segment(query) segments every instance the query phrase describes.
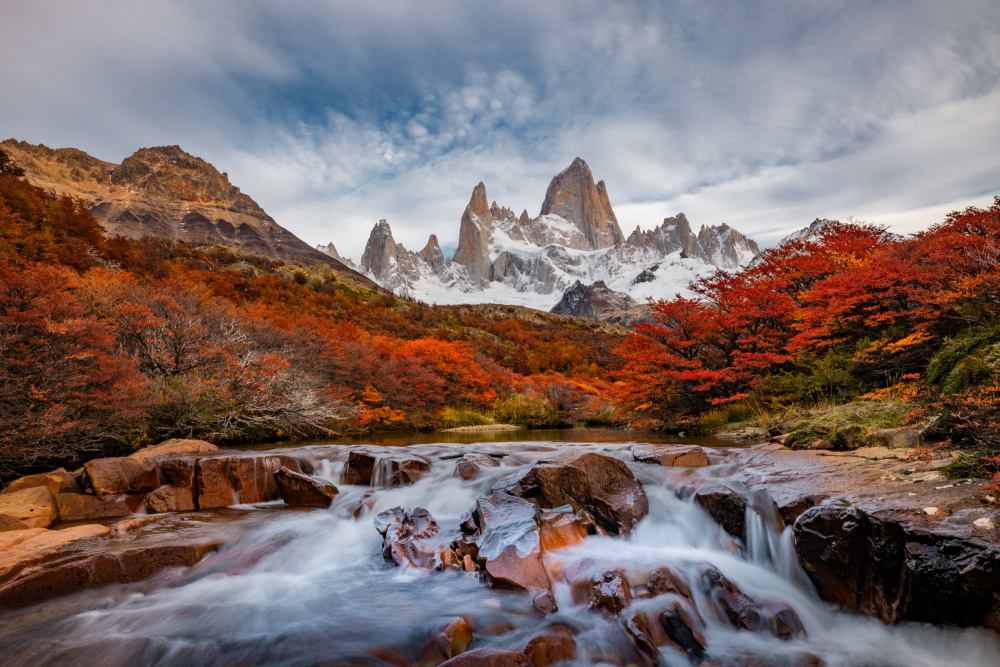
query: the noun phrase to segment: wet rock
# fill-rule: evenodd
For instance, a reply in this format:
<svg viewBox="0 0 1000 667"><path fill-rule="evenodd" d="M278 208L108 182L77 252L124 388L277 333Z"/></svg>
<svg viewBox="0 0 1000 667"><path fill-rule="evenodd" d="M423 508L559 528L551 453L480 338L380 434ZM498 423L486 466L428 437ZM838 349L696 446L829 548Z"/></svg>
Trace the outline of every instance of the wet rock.
<svg viewBox="0 0 1000 667"><path fill-rule="evenodd" d="M377 500L377 492L374 490L368 490L361 497L351 512L352 518L359 519L373 509Z"/></svg>
<svg viewBox="0 0 1000 667"><path fill-rule="evenodd" d="M569 505L549 510L540 510L538 517L540 542L543 552L562 548L580 543L588 536L588 531L585 525Z"/></svg>
<svg viewBox="0 0 1000 667"><path fill-rule="evenodd" d="M805 631L800 619L795 611L787 605L773 602L765 604L763 610L771 632L777 639L788 640L805 635Z"/></svg>
<svg viewBox="0 0 1000 667"><path fill-rule="evenodd" d="M651 463L669 467L704 467L709 465L709 460L703 449L697 446L634 445L630 450L634 459L644 463Z"/></svg>
<svg viewBox="0 0 1000 667"><path fill-rule="evenodd" d="M209 457L196 460L196 470L197 500L199 509L208 509L231 506L236 503L236 490L229 473L230 457Z"/></svg>
<svg viewBox="0 0 1000 667"><path fill-rule="evenodd" d="M119 537L139 530L150 525L161 521L166 517L154 516L141 516L116 522L109 527L111 536Z"/></svg>
<svg viewBox="0 0 1000 667"><path fill-rule="evenodd" d="M650 573L649 583L647 584L651 597L656 597L667 594L674 594L691 600L691 593L690 589L682 577L667 566L661 566Z"/></svg>
<svg viewBox="0 0 1000 667"><path fill-rule="evenodd" d="M625 463L612 457L594 453L588 453L578 457L539 462L524 474L517 474L502 478L494 488L526 499L543 508L553 508L568 504L588 510L600 526L609 533L627 535L638 521L648 513L648 500L641 486Z"/></svg>
<svg viewBox="0 0 1000 667"><path fill-rule="evenodd" d="M88 461L84 466L88 483L96 495L134 494L150 491L161 485L156 465L148 461L125 457L119 458L105 458Z"/></svg>
<svg viewBox="0 0 1000 667"><path fill-rule="evenodd" d="M704 593L724 615L734 627L755 632L767 629L767 624L757 604L747 596L734 584L716 569L710 568L701 575L701 582Z"/></svg>
<svg viewBox="0 0 1000 667"><path fill-rule="evenodd" d="M157 462L163 484L179 487L193 489L195 486L195 474L196 458L169 458Z"/></svg>
<svg viewBox="0 0 1000 667"><path fill-rule="evenodd" d="M701 630L704 625L696 610L685 600L675 595L668 594L644 606L640 612L645 620L645 625L649 632L649 636L656 647L663 648L668 647L683 653L696 663L703 659L707 642Z"/></svg>
<svg viewBox="0 0 1000 667"><path fill-rule="evenodd" d="M865 445L869 447L885 447L894 449L905 448L914 448L919 446L921 442L921 433L919 429L915 427L904 427L893 429L884 429L876 431L865 436Z"/></svg>
<svg viewBox="0 0 1000 667"><path fill-rule="evenodd" d="M718 484L709 484L698 489L694 495L694 501L706 510L719 525L729 534L740 539L745 539L746 521L746 501L738 494L728 487Z"/></svg>
<svg viewBox="0 0 1000 667"><path fill-rule="evenodd" d="M783 504L778 504L778 511L783 521L787 525L792 525L804 512L825 500L827 496L821 495L810 495L808 496L794 496L786 499Z"/></svg>
<svg viewBox="0 0 1000 667"><path fill-rule="evenodd" d="M189 487L181 487L169 485L164 485L146 495L145 500L145 506L148 512L157 513L185 511L191 511L196 509L195 496L194 490Z"/></svg>
<svg viewBox="0 0 1000 667"><path fill-rule="evenodd" d="M426 509L418 507L406 512L400 506L381 513L376 516L373 523L378 531L383 537L383 557L394 562L397 566L424 569L443 569L449 566L459 567L457 560L452 554L447 540L439 536L439 528L433 517Z"/></svg>
<svg viewBox="0 0 1000 667"><path fill-rule="evenodd" d="M430 470L429 461L400 449L364 446L351 449L343 474L342 482L351 485L368 485L393 488L414 483Z"/></svg>
<svg viewBox="0 0 1000 667"><path fill-rule="evenodd" d="M126 583L140 580L169 567L189 566L199 561L207 553L217 548L217 543L195 545L160 545L140 547L117 552L100 552L93 554L82 554L77 558L61 560L49 566L30 570L0 585L0 608L18 608L32 605L45 600L83 590L115 583ZM108 529L100 526L106 535ZM78 528L99 528L82 526ZM52 531L60 533L67 531Z"/></svg>
<svg viewBox="0 0 1000 667"><path fill-rule="evenodd" d="M49 489L53 494L66 493L83 493L83 488L78 484L77 476L67 472L62 467L54 471L26 476L13 481L1 491L0 495L12 493L25 489L43 486Z"/></svg>
<svg viewBox="0 0 1000 667"><path fill-rule="evenodd" d="M124 495L116 496L98 496L70 493L65 493L56 495L56 501L60 520L67 522L127 516L132 513Z"/></svg>
<svg viewBox="0 0 1000 667"><path fill-rule="evenodd" d="M109 531L108 527L90 524L55 531L43 528L37 528L21 531L11 531L0 533L0 581L10 574L26 566L39 561L78 541L107 535Z"/></svg>
<svg viewBox="0 0 1000 667"><path fill-rule="evenodd" d="M462 617L456 617L445 622L430 632L426 641L422 652L421 665L437 665L464 652L471 641L473 634L472 625Z"/></svg>
<svg viewBox="0 0 1000 667"><path fill-rule="evenodd" d="M481 534L477 540L479 562L489 576L493 585L507 586L537 593L550 591L550 583L543 564L540 532L537 520L538 509L528 501L497 491L491 498L478 498L476 508Z"/></svg>
<svg viewBox="0 0 1000 667"><path fill-rule="evenodd" d="M293 505L315 507L329 507L339 491L332 483L295 472L283 467L273 473L273 477L283 501L288 505Z"/></svg>
<svg viewBox="0 0 1000 667"><path fill-rule="evenodd" d="M397 649L386 647L381 648L371 649L365 651L367 655L377 660L379 665L385 665L389 667L411 667L412 664L408 658Z"/></svg>
<svg viewBox="0 0 1000 667"><path fill-rule="evenodd" d="M794 537L797 551L803 566L816 587L821 598L830 603L853 611L871 613L870 566L866 558L870 554L869 543L871 529L866 515L855 507L815 507L802 514L794 524Z"/></svg>
<svg viewBox="0 0 1000 667"><path fill-rule="evenodd" d="M146 447L135 452L127 457L144 462L150 460L169 455L194 453L217 452L219 447L204 440L188 439L170 439L158 445Z"/></svg>
<svg viewBox="0 0 1000 667"><path fill-rule="evenodd" d="M628 580L624 572L620 570L610 569L571 582L571 590L575 604L586 605L589 609L603 611L613 615L618 615L632 603L632 596Z"/></svg>
<svg viewBox="0 0 1000 667"><path fill-rule="evenodd" d="M464 653L441 664L441 667L532 667L530 662L524 654L508 650L488 648L484 648Z"/></svg>
<svg viewBox="0 0 1000 667"><path fill-rule="evenodd" d="M629 610L623 614L622 622L626 631L639 651L655 663L659 663L660 653L653 638L645 615L633 610Z"/></svg>
<svg viewBox="0 0 1000 667"><path fill-rule="evenodd" d="M467 453L457 462L455 470L455 475L467 481L476 478L483 469L500 467L499 461L495 458L486 454L476 453Z"/></svg>
<svg viewBox="0 0 1000 667"><path fill-rule="evenodd" d="M553 625L535 634L526 644L522 652L528 659L532 667L547 667L554 664L575 661L578 657L578 651L572 632L565 625Z"/></svg>
<svg viewBox="0 0 1000 667"><path fill-rule="evenodd" d="M38 528L47 526L56 520L58 514L55 498L47 486L32 487L6 494L0 495L0 516L5 516L10 521L20 521L29 527Z"/></svg>
<svg viewBox="0 0 1000 667"><path fill-rule="evenodd" d="M230 472L241 503L256 503L272 501L282 496L276 481L275 472L280 468L284 468L294 473L302 472L301 466L295 458L285 455L271 455L267 456L246 456L230 458Z"/></svg>

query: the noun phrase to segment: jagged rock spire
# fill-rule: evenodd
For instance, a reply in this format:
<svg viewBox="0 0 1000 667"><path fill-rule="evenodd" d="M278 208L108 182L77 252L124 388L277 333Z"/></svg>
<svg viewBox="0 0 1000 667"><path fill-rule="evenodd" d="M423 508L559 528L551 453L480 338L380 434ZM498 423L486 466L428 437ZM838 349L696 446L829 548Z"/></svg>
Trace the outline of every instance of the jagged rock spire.
<svg viewBox="0 0 1000 667"><path fill-rule="evenodd" d="M587 243L587 249L597 249L621 245L625 240L611 206L603 180L595 185L591 170L584 160L577 157L568 168L553 178L547 190L540 215L557 215L573 223L583 234Z"/></svg>

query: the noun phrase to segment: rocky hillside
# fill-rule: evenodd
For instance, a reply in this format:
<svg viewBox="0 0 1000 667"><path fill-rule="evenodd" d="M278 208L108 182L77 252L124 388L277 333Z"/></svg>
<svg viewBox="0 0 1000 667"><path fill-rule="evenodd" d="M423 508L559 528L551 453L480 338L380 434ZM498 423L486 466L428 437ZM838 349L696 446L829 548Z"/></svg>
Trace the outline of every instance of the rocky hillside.
<svg viewBox="0 0 1000 667"><path fill-rule="evenodd" d="M624 325L630 325L650 319L652 311L647 304L640 304L626 294L609 289L602 281L598 281L587 287L578 281L564 292L562 298L550 312L557 314L592 318Z"/></svg>
<svg viewBox="0 0 1000 667"><path fill-rule="evenodd" d="M538 216L531 218L525 208L517 215L514 208L490 203L484 182L476 185L461 217L458 248L451 259L444 257L434 234L421 252L412 252L394 240L388 221L382 220L374 227L358 268L382 286L404 296L442 304L486 302L519 304L541 309L551 309L574 284L592 285L600 281L604 290L620 292L634 301L666 297L685 290L692 281L720 268L731 269L746 265L758 252L757 244L727 225L706 226L695 233L683 213L664 220L660 226L647 231L638 228L626 238L613 211L605 182L595 181L588 164L579 158L551 180ZM621 315L628 321L635 315Z"/></svg>
<svg viewBox="0 0 1000 667"><path fill-rule="evenodd" d="M92 211L109 236L119 235L130 238L161 237L188 243L195 246L219 244L236 248L248 254L306 265L325 263L358 279L360 275L330 255L313 248L279 225L251 198L230 182L227 175L201 159L190 155L177 146L142 148L118 164L101 161L80 150L71 148L55 149L9 139L0 144L33 184L56 194L82 198L93 203Z"/></svg>

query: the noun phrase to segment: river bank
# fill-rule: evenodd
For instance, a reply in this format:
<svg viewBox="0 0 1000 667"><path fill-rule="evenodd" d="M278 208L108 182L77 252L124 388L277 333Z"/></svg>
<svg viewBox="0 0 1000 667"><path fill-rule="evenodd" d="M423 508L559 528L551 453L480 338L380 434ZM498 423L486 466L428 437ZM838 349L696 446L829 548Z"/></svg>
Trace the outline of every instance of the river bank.
<svg viewBox="0 0 1000 667"><path fill-rule="evenodd" d="M912 621L997 628L995 569L999 553L995 503L976 481L955 484L935 477L945 460L907 461L902 450L856 451L846 455L788 450L777 444L716 447L630 441L619 432L617 441L582 442L526 441L415 444L398 448L320 444L264 452L229 450L176 451L143 457L168 484L120 496L143 496L143 508L94 520L60 521L58 501L50 525L0 532L0 604L6 606L0 648L5 664L30 664L42 645L54 664L189 664L193 662L268 664L433 664L483 648L508 652L543 665L539 646L558 647L576 664L986 664L998 645L986 633L911 626ZM273 479L280 467L294 467L330 500L327 510L303 507ZM198 509L153 513L164 486L186 489L177 461L192 461L191 493ZM464 637L433 660L423 657L442 623ZM664 566L674 591L655 593L653 573ZM45 544L22 562L39 536L78 538ZM380 616L389 608L399 627L390 628ZM141 476L114 478L125 485L139 483ZM857 633L868 639L841 646Z"/></svg>

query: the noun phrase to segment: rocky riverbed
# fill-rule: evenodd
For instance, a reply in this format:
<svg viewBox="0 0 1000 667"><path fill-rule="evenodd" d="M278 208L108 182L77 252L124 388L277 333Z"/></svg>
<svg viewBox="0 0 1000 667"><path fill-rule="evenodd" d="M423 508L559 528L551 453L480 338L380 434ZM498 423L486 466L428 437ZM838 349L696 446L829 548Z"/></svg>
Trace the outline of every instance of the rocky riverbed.
<svg viewBox="0 0 1000 667"><path fill-rule="evenodd" d="M223 451L198 441L172 441L129 457L91 462L82 470L19 479L0 494L0 661L6 664L548 665L552 664L677 665L993 665L1000 646L993 632L1000 629L1000 540L994 497L977 480L949 482L936 471L946 460L912 461L906 449L864 448L848 453L788 450L778 444L718 448L626 442L426 444L400 448L353 445L321 445L265 452Z"/></svg>

